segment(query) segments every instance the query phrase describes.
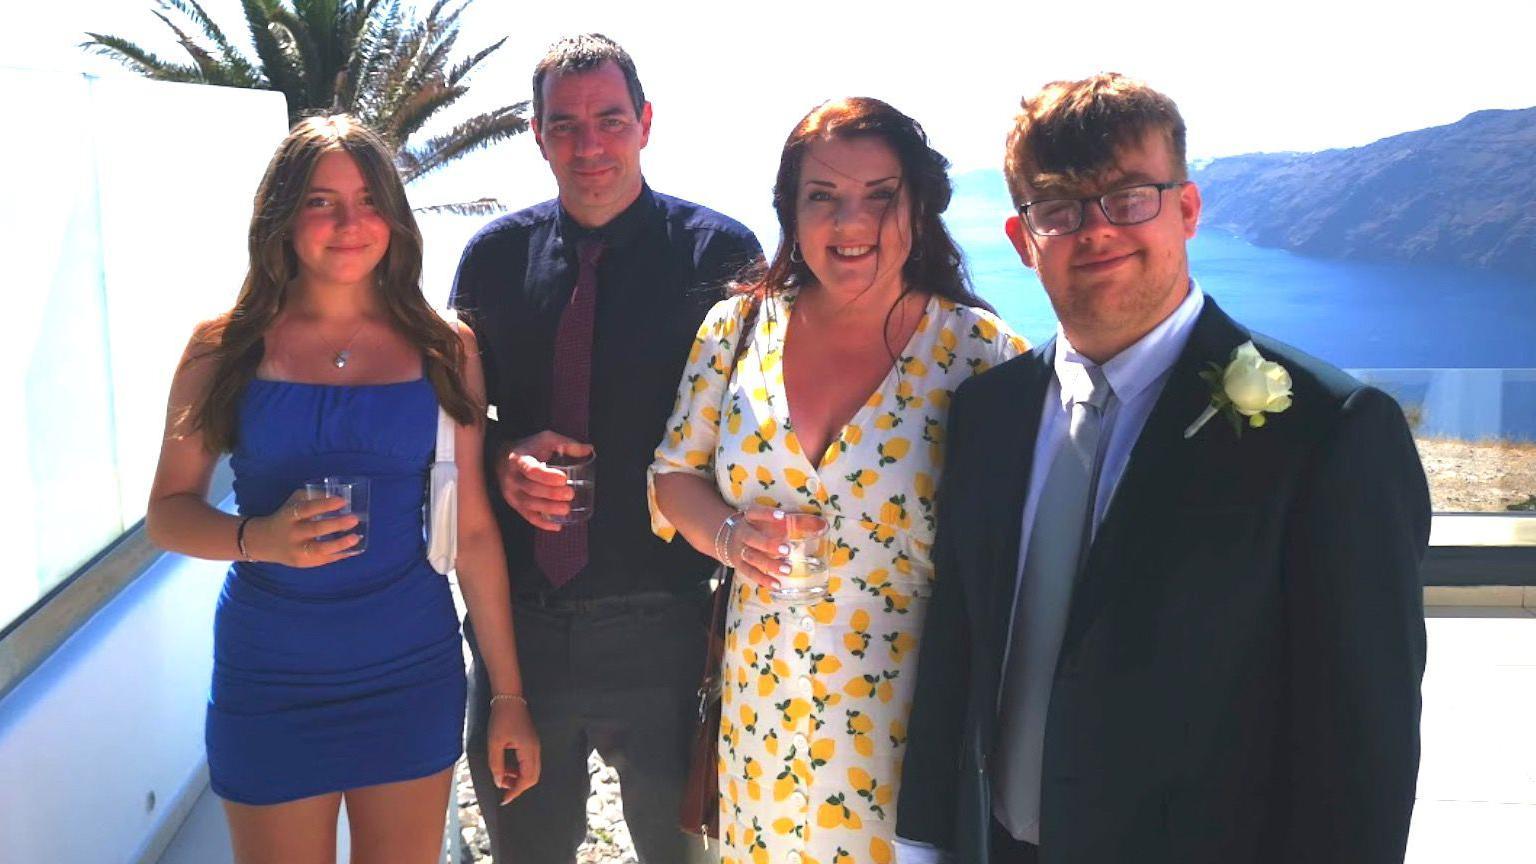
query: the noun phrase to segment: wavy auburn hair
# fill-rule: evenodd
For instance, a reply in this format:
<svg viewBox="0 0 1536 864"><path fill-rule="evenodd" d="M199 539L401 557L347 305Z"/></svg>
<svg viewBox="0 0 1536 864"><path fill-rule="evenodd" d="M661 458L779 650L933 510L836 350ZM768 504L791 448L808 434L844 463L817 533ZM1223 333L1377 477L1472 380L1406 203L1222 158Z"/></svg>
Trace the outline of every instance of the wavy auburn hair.
<svg viewBox="0 0 1536 864"><path fill-rule="evenodd" d="M801 170L811 144L836 139L871 138L884 142L895 154L901 167L900 194L909 202L911 246L907 260L902 264L903 293L919 288L958 303L992 310L972 289L962 253L940 218L951 202L953 190L948 175L949 161L931 146L921 124L883 101L870 97L852 97L827 101L809 111L795 126L784 144L773 192L773 205L782 233L772 260L758 276L748 278L737 290L762 296L815 282L815 276L803 261L791 260L796 241L796 202Z"/></svg>
<svg viewBox="0 0 1536 864"><path fill-rule="evenodd" d="M215 367L207 393L187 411L193 429L201 431L210 451L230 451L236 443L236 412L239 398L255 374L264 354L264 335L285 304L290 283L299 275L299 263L291 241L292 227L308 191L315 167L325 154L340 152L350 155L365 179L377 212L391 228L389 247L374 273L378 299L394 327L422 352L424 371L445 411L462 425L475 421L479 411L460 374L465 355L459 336L426 301L421 291L422 239L388 147L380 137L349 114L305 118L294 125L273 156L256 193L248 238L249 268L233 308L215 319L198 337L207 350L189 359L211 357Z"/></svg>

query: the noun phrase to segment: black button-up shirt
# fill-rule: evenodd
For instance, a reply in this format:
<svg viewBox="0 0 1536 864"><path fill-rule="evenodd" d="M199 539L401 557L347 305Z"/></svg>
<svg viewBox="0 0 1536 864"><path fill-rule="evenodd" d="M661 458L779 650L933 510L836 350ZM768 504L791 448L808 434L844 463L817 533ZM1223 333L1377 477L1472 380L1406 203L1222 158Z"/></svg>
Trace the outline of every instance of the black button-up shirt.
<svg viewBox="0 0 1536 864"><path fill-rule="evenodd" d="M555 199L495 220L471 239L462 257L450 302L471 323L481 347L488 397L497 417L486 432L488 483L505 546L514 595L546 594L559 599L584 599L657 591L680 593L695 589L708 578L714 563L680 538L669 544L650 533L645 476L670 414L691 342L707 310L722 297L723 286L763 253L747 227L712 210L645 189L635 202L606 225L589 231L573 222ZM492 458L501 445L550 428L554 335L576 279L575 241L594 235L606 244L598 272L588 430L596 453L596 499L588 537L589 565L558 591L553 591L533 560L533 528L500 498Z"/></svg>

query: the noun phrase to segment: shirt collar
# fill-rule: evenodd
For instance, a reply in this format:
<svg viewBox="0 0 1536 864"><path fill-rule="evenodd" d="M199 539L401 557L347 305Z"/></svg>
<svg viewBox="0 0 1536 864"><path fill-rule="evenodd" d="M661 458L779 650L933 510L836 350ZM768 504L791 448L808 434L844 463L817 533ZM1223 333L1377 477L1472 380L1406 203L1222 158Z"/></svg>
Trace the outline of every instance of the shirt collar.
<svg viewBox="0 0 1536 864"><path fill-rule="evenodd" d="M625 246L641 233L647 221L647 216L656 211L656 199L646 183L642 183L641 191L634 202L607 223L594 228L586 228L578 224L562 206L559 223L562 241L573 255L576 242L586 239L596 239L609 249Z"/></svg>
<svg viewBox="0 0 1536 864"><path fill-rule="evenodd" d="M1180 356L1204 304L1204 293L1192 277L1189 292L1180 305L1151 331L1100 366L1115 396L1122 404L1133 400L1168 371ZM1092 388L1085 367L1094 365L1092 361L1076 352L1059 324L1053 367L1058 381L1062 407L1069 410L1072 403L1086 397Z"/></svg>

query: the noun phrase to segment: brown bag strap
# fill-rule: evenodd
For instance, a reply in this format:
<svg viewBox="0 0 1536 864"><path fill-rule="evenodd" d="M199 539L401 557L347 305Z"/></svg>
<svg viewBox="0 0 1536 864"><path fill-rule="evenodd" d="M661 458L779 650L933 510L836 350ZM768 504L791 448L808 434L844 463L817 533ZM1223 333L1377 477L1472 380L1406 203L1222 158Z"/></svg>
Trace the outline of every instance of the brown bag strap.
<svg viewBox="0 0 1536 864"><path fill-rule="evenodd" d="M724 635L730 594L734 586L733 569L722 566L717 571L719 582L713 594L706 654L703 674L698 693L698 716L701 721L705 719L710 704L720 697L721 670L723 665Z"/></svg>
<svg viewBox="0 0 1536 864"><path fill-rule="evenodd" d="M722 563L716 572L718 583L713 595L704 671L698 693L698 716L701 721L705 719L710 703L719 698L721 670L723 664L724 636L730 595L734 585L734 570ZM754 292L748 296L745 313L739 326L733 366L739 364L751 342L761 304L761 294Z"/></svg>

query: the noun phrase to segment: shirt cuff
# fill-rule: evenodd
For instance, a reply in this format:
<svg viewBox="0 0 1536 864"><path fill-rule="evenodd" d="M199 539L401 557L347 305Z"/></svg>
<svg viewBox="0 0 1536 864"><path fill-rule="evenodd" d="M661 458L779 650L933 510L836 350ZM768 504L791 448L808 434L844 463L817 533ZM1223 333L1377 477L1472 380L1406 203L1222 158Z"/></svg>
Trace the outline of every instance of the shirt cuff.
<svg viewBox="0 0 1536 864"><path fill-rule="evenodd" d="M930 844L907 840L898 836L895 840L896 864L949 864L950 857L947 851Z"/></svg>
<svg viewBox="0 0 1536 864"><path fill-rule="evenodd" d="M671 542L677 533L677 529L662 513L657 500L655 489L655 478L658 473L669 473L683 469L662 467L654 463L647 471L647 501L650 517L650 526L654 535L667 542Z"/></svg>

